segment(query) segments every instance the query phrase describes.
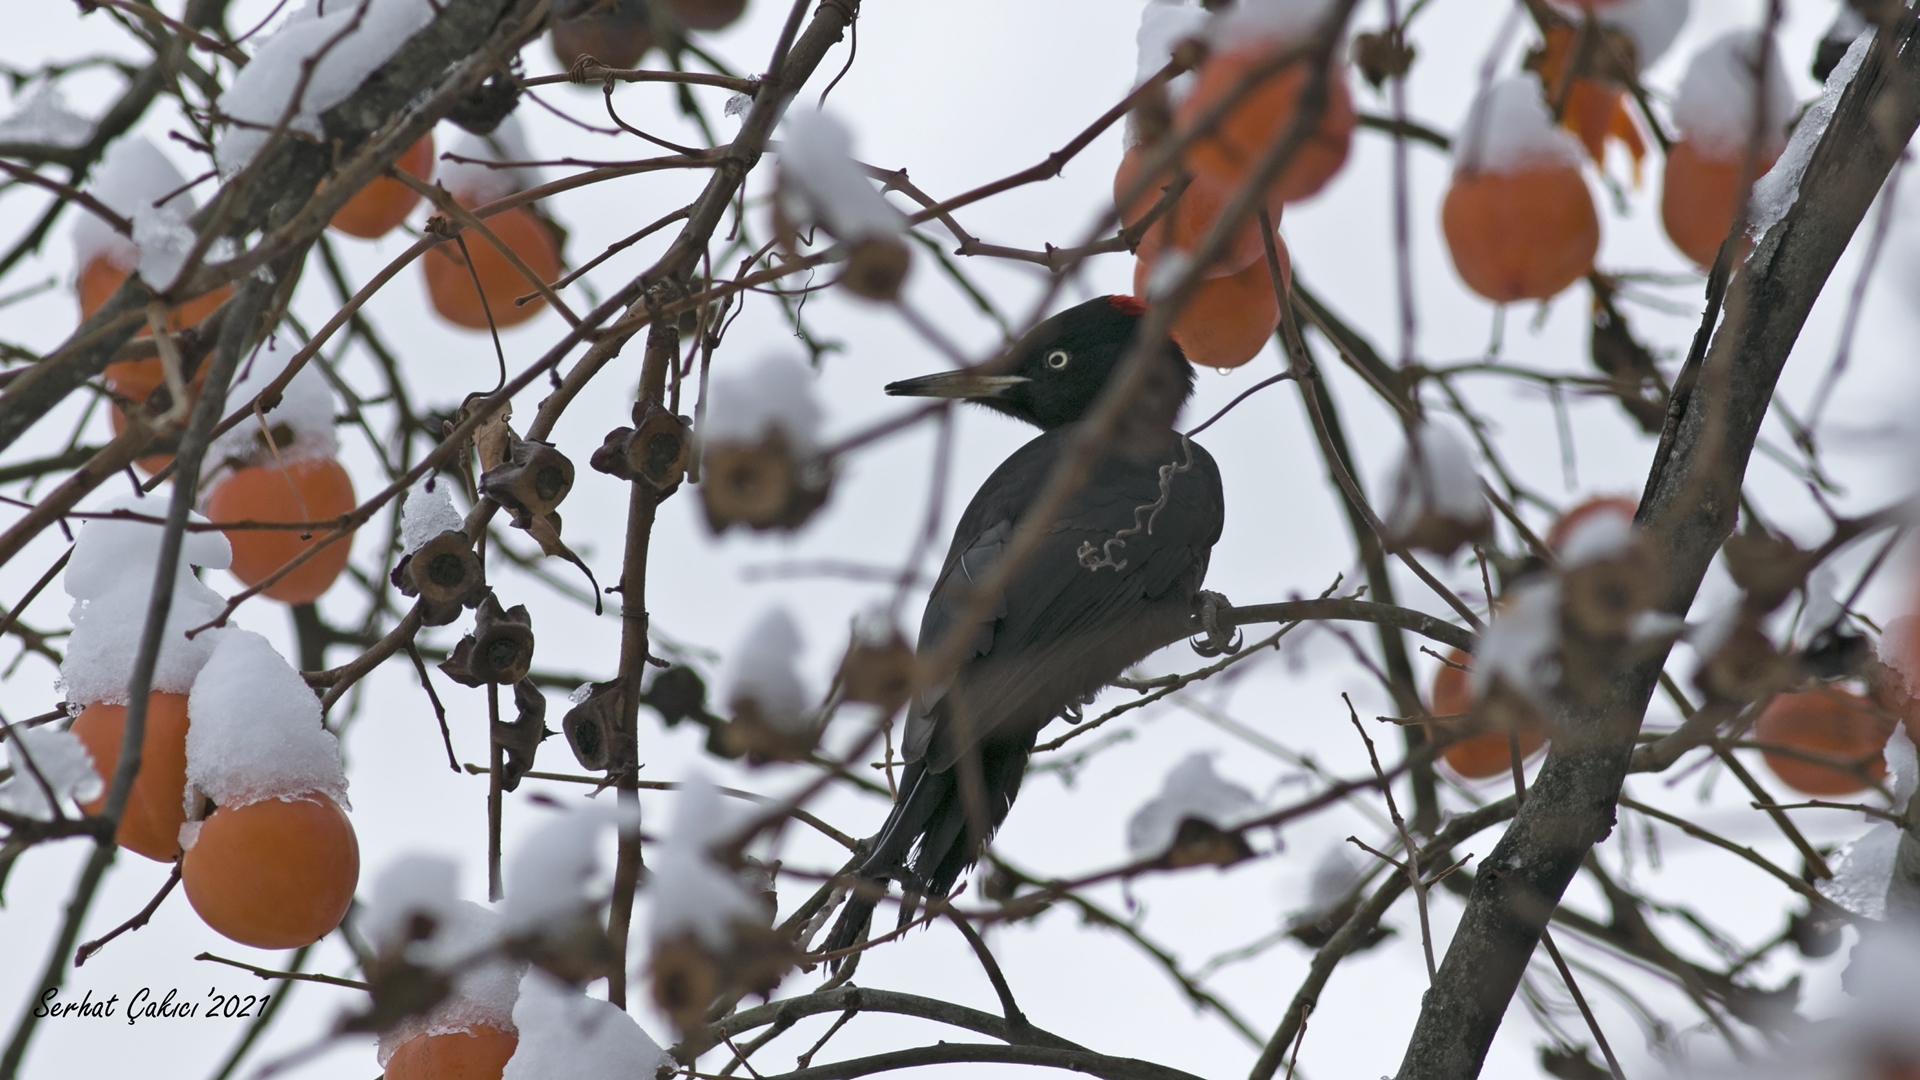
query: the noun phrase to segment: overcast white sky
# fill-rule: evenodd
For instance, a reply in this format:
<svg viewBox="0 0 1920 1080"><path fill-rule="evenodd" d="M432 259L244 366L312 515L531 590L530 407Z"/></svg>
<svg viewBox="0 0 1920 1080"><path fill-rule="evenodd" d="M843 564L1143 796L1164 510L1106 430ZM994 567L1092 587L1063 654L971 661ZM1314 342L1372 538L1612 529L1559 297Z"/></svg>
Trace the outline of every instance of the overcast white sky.
<svg viewBox="0 0 1920 1080"><path fill-rule="evenodd" d="M829 101L857 130L860 155L943 197L1041 160L1126 92L1134 67L1135 0L982 0L960 5L871 0L860 17L858 58ZM1338 694L1350 691L1363 718L1392 707L1334 636L1299 632L1293 646L1234 681L1136 715L1125 739L1074 773L1031 777L996 846L1019 866L1064 875L1121 860L1126 817L1191 749L1217 750L1219 771L1276 804L1309 791L1299 769L1201 717L1210 709L1350 777L1366 767ZM823 514L794 538L709 537L689 491L663 506L653 550L648 606L661 633L693 648L728 649L768 604L790 604L809 636L803 669L824 688L850 619L885 590L839 579L747 580L749 569L827 557L897 564L922 523L933 438L917 431L850 462ZM989 936L1033 1022L1107 1053L1151 1058L1209 1078L1242 1075L1258 1051L1215 1017L1198 1013L1135 947L1060 910ZM1322 474L1294 389L1281 384L1254 398L1203 436L1224 470L1229 516L1208 583L1241 604L1318 593L1354 570L1345 523ZM462 858L466 896L484 900L485 780L448 773L434 721L404 661L366 680L361 712L345 736L365 883L399 852L426 849ZM1112 909L1138 905L1144 930L1194 966L1271 932L1300 900L1319 853L1351 832L1381 842L1379 814L1346 808L1285 830L1281 857L1097 891ZM1917 233L1898 225L1869 298L1856 355L1823 429L1846 509L1879 505L1911 475L1911 280ZM1298 276L1389 354L1396 348L1387 141L1362 131L1345 173L1282 223ZM1382 1076L1396 1070L1425 980L1410 906L1390 915L1396 939L1341 966L1313 1018L1299 1059L1315 1078ZM1555 497L1639 490L1653 445L1605 402L1572 405L1577 483L1568 486L1550 409L1535 390L1483 381L1473 389L1519 475ZM28 1064L32 1077L204 1076L242 1030L235 1020L63 1021L43 1025ZM845 343L822 367L829 437L898 411L882 384L944 366L942 358L891 314L824 292L806 304L813 333ZM191 960L204 949L273 966L282 959L219 940L176 895L147 928L112 945L68 982L73 994L258 992L250 976ZM1453 276L1436 224L1449 161L1417 144L1411 151L1420 356L1437 364L1482 354L1494 315ZM640 358L634 347L570 411L558 443L583 468L564 510L568 539L606 582L616 577L625 501L618 482L583 467L606 430L625 422ZM1055 179L967 209L959 219L983 240L1029 247L1076 244L1107 201L1121 139L1110 131ZM1630 846L1650 892L1696 903L1749 943L1777 932L1790 903L1754 869L1662 830L1655 875L1635 819ZM487 340L431 318L411 269L368 306L426 403L443 408L494 377ZM1506 5L1436 0L1418 22L1409 111L1443 131L1458 125ZM0 1024L25 1003L83 854L75 843L35 851L15 868L0 915ZM582 189L554 202L573 264L685 200L697 178L667 172ZM520 578L502 596L532 608L541 667L604 680L617 668L618 621ZM949 926L870 955L859 981L997 1007L978 966ZM103 13L83 18L64 0L35 0L12 9L0 61L17 69L103 50L136 55ZM0 282L0 294L51 278L58 288L0 311L0 338L41 349L56 345L76 323L65 224L42 253ZM1602 268L1683 273L1683 261L1658 232L1658 157L1619 208L1603 200ZM1548 371L1586 371L1584 286L1546 308L1508 313L1504 358ZM1278 1021L1311 955L1289 942L1208 982L1263 1034ZM1702 809L1701 775L1631 781L1638 798L1683 809L1792 866L1790 851L1723 781ZM1029 433L996 415L963 413L943 535L964 498ZM1781 383L1784 400L1803 408L1830 358L1859 252L1844 260ZM693 731L660 732L642 719L645 777L675 780L694 768L765 790L784 790L794 776L742 773L703 757ZM1398 426L1337 367L1327 373L1367 476L1376 483L1399 446ZM978 356L999 333L922 257L910 285L914 304ZM1758 0L1700 0L1682 38L1646 81L1670 92L1692 51L1726 29L1758 22ZM1804 539L1820 535L1822 518L1790 473L1757 455L1749 478L1772 519ZM264 1045L267 1058L310 1041L356 994L302 985ZM530 103L520 110L536 154L604 159L633 152L633 144L578 130ZM132 914L166 876L161 865L124 857L95 902L88 938ZM743 73L762 67L786 9L756 0L744 21L706 43ZM1702 292L1697 281L1658 289L1678 314L1630 308L1636 329L1667 356L1685 348ZM1780 42L1799 98L1816 93L1806 64L1833 0L1790 0ZM908 1021L865 1016L836 1038L827 1058L956 1037ZM794 347L771 299L751 300L719 362ZM1493 1047L1487 1077L1532 1076L1540 1029L1516 1005ZM0 711L37 714L57 702L50 665L28 657L0 680ZM1042 283L1031 267L975 262L965 267L1015 317L1031 309ZM616 94L624 117L671 139L696 139L659 87L632 86ZM346 1040L288 1075L359 1080L377 1073L370 1037ZM1273 352L1225 376L1204 371L1189 417L1202 418L1278 367ZM441 683L463 760L484 761L484 695ZM1656 1073L1629 1015L1591 981L1587 987L1633 1076ZM12 604L61 548L51 533L0 571L0 603ZM60 448L81 405L77 394L4 455L16 461ZM1131 260L1107 255L1067 288L1067 300L1130 288ZM549 313L503 336L511 369L539 356L563 325ZM507 848L545 813L529 796L579 797L577 790L530 782L508 803ZM847 833L870 834L886 813L882 800L841 795L823 809ZM357 282L406 246L398 234L377 242L335 240ZM665 235L613 259L589 277L602 296L650 263ZM539 97L591 124L605 123L598 93L550 86ZM255 600L238 617L291 652L288 617L277 605ZM38 196L0 194L0 237L10 241L41 209ZM164 134L178 117L159 107L139 125L191 176L204 167ZM799 1026L766 1055L762 1070L782 1066L824 1030L826 1017ZM304 281L295 310L311 326L334 308L323 277ZM1830 1009L1839 962L1810 966L1809 1010ZM781 855L797 867L837 865L835 852L798 835ZM377 470L359 437L343 430L343 458L368 493ZM1896 573L1866 604L1877 618L1899 614L1908 575ZM113 78L74 79L70 98L84 113L113 95ZM64 627L66 598L53 589L26 616L36 628ZM1819 838L1843 839L1859 825L1809 811L1802 824ZM347 974L351 959L331 939L315 953L314 969ZM1155 671L1190 668L1197 659L1181 644L1148 662ZM1695 1019L1678 995L1654 989L1652 999L1683 1027ZM374 386L370 362L354 352L341 371L356 386ZM241 0L229 25L252 26L271 4ZM1458 904L1441 895L1434 914L1442 949ZM575 771L558 738L541 755L541 768ZM1563 934L1576 961L1621 965ZM530 72L554 69L543 42L525 51ZM1447 579L1477 594L1478 572L1461 562ZM1438 600L1403 582L1402 600L1438 612ZM641 1023L664 1044L669 1025L640 1008ZM1361 109L1384 111L1384 101L1356 81ZM646 795L642 806L656 824L669 796ZM1794 969L1777 962L1757 978L1773 986ZM781 993L805 992L818 975L793 975ZM1381 5L1365 3L1357 26L1379 25ZM524 419L541 397L537 384L517 404ZM725 91L700 91L716 120ZM1001 1075L1003 1070L954 1066L951 1075ZM373 564L379 539L368 535L358 549ZM1702 601L1726 594L1717 570ZM1582 885L1570 901L1598 911ZM1499 60L1511 71L1524 41ZM1484 855L1493 833L1465 847Z"/></svg>

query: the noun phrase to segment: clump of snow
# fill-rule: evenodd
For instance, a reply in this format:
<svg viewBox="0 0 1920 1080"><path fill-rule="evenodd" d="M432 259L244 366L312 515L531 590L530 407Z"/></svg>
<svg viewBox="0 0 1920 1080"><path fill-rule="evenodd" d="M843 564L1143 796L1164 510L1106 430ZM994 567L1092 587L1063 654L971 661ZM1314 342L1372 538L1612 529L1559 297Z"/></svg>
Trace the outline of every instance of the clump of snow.
<svg viewBox="0 0 1920 1080"><path fill-rule="evenodd" d="M1305 907L1295 913L1289 922L1294 925L1307 925L1315 923L1335 912L1367 877L1370 868L1345 842L1335 842L1327 846L1310 873Z"/></svg>
<svg viewBox="0 0 1920 1080"><path fill-rule="evenodd" d="M510 1034L516 1030L514 1011L528 963L510 958L502 950L502 917L485 906L438 893L419 896L420 901L440 904L431 914L437 922L432 936L409 947L408 958L425 968L453 973L451 994L423 1014L412 1016L381 1034L377 1059L383 1067L404 1043L416 1037L467 1032L482 1024ZM433 856L414 856L397 862L380 880L383 886L389 876L411 863L415 868L404 873L421 887L438 888L437 883L429 881L427 864L445 861ZM375 893L376 910L385 895L378 886ZM401 891L397 899L414 894Z"/></svg>
<svg viewBox="0 0 1920 1080"><path fill-rule="evenodd" d="M230 177L251 163L291 105L295 108L289 129L322 138L321 114L351 96L367 78L388 62L411 37L431 23L439 7L433 0L309 0L256 48L252 59L218 100L218 111L235 121L216 142L214 157L223 177Z"/></svg>
<svg viewBox="0 0 1920 1080"><path fill-rule="evenodd" d="M652 1080L660 1069L673 1066L672 1060L625 1011L601 999L590 998L538 969L531 969L522 978L512 1018L520 1033L517 1048L502 1075L502 1080L549 1080L562 1076L570 1080Z"/></svg>
<svg viewBox="0 0 1920 1080"><path fill-rule="evenodd" d="M404 553L412 553L442 533L463 528L465 521L453 506L449 481L434 475L428 475L408 491L401 512L401 534Z"/></svg>
<svg viewBox="0 0 1920 1080"><path fill-rule="evenodd" d="M14 112L0 121L0 142L37 144L65 148L76 148L86 145L93 133L92 122L72 112L56 85L48 81L39 85L28 95L17 103Z"/></svg>
<svg viewBox="0 0 1920 1080"><path fill-rule="evenodd" d="M790 448L804 456L817 447L824 412L815 395L816 375L805 363L787 352L765 354L754 367L735 373L716 374L710 387L702 438L707 443L759 444L775 430L780 431Z"/></svg>
<svg viewBox="0 0 1920 1080"><path fill-rule="evenodd" d="M1421 520L1435 516L1472 530L1491 522L1471 451L1465 439L1450 427L1430 421L1420 424L1388 481L1389 501L1384 523L1392 534L1405 535L1413 531Z"/></svg>
<svg viewBox="0 0 1920 1080"><path fill-rule="evenodd" d="M1861 917L1878 920L1886 918L1886 900L1902 830L1891 822L1880 821L1869 827L1862 835L1845 845L1827 861L1835 876L1820 882L1815 886L1821 894L1841 907Z"/></svg>
<svg viewBox="0 0 1920 1080"><path fill-rule="evenodd" d="M308 360L281 391L279 404L264 413L266 428L273 433L283 428L292 435L292 441L276 448L279 459L286 462L334 457L338 449L334 428L335 402L332 388L313 360ZM244 361L228 393L228 411L251 405L272 380L280 376L299 349L298 343L276 334ZM261 420L250 415L218 438L210 450L210 459L257 462L262 456Z"/></svg>
<svg viewBox="0 0 1920 1080"><path fill-rule="evenodd" d="M378 954L389 955L404 949L413 941L416 921L423 919L434 925L428 937L437 935L439 926L445 924L451 910L457 903L458 862L446 856L414 853L401 856L386 867L376 880L360 927Z"/></svg>
<svg viewBox="0 0 1920 1080"><path fill-rule="evenodd" d="M1242 0L1223 10L1213 20L1208 36L1216 48L1228 49L1259 44L1299 41L1310 34L1326 20L1332 8L1331 0Z"/></svg>
<svg viewBox="0 0 1920 1080"><path fill-rule="evenodd" d="M1912 797L1920 788L1920 757L1904 723L1894 725L1894 730L1883 750L1883 755L1891 782L1891 812L1898 814L1905 812Z"/></svg>
<svg viewBox="0 0 1920 1080"><path fill-rule="evenodd" d="M1578 139L1555 122L1538 78L1530 73L1497 79L1474 99L1457 141L1456 171L1467 174L1488 173L1507 175L1546 169L1581 169L1584 152Z"/></svg>
<svg viewBox="0 0 1920 1080"><path fill-rule="evenodd" d="M653 897L649 928L651 940L657 945L692 935L714 952L726 951L732 940L732 924L738 919L765 922L766 907L736 874L712 860L713 845L729 840L737 818L724 806L718 789L703 775L695 774L683 784L669 833L654 850L650 888Z"/></svg>
<svg viewBox="0 0 1920 1080"><path fill-rule="evenodd" d="M1874 35L1869 28L1858 36L1826 80L1821 97L1800 118L1785 149L1772 168L1755 183L1751 198L1748 232L1757 243L1784 218L1798 199L1800 185L1815 150L1824 136L1843 95L1865 60Z"/></svg>
<svg viewBox="0 0 1920 1080"><path fill-rule="evenodd" d="M1559 553L1564 566L1571 568L1619 558L1629 550L1634 540L1632 516L1622 513L1603 512L1591 514L1577 524L1572 533L1561 546Z"/></svg>
<svg viewBox="0 0 1920 1080"><path fill-rule="evenodd" d="M547 930L562 931L592 907L587 888L601 870L597 847L604 828L625 821L638 828L637 816L628 818L619 809L593 804L554 815L537 827L515 850L505 869L505 916L507 934L516 937L539 934Z"/></svg>
<svg viewBox="0 0 1920 1080"><path fill-rule="evenodd" d="M1877 644L1877 654L1880 661L1901 675L1903 684L1902 688L1909 697L1920 698L1920 616L1907 615L1894 618L1886 624Z"/></svg>
<svg viewBox="0 0 1920 1080"><path fill-rule="evenodd" d="M534 160L518 117L510 115L487 136L464 132L448 151L449 157L469 160L443 160L438 163L436 175L441 184L464 205L479 206L510 196L540 183L537 168L522 163Z"/></svg>
<svg viewBox="0 0 1920 1080"><path fill-rule="evenodd" d="M144 498L129 496L112 499L91 512L97 514L128 514L142 517L93 517L81 527L62 582L66 592L76 600L69 614L74 627L61 668L60 687L68 702L81 705L103 702L124 705L149 607L171 489ZM210 654L211 644L203 638L188 639L185 632L215 619L223 607L222 597L193 576L192 567L225 568L231 563L231 547L220 531L188 531L183 534L180 564L175 568L174 593L151 685L151 690L186 694ZM189 512L189 524L207 525L205 517Z"/></svg>
<svg viewBox="0 0 1920 1080"><path fill-rule="evenodd" d="M1204 37L1211 15L1205 9L1181 0L1149 0L1142 10L1140 24L1136 34L1137 64L1134 85L1139 87L1169 63L1176 45L1185 40ZM1196 76L1190 71L1171 79L1166 86L1168 101L1176 107L1188 95Z"/></svg>
<svg viewBox="0 0 1920 1080"><path fill-rule="evenodd" d="M49 727L13 727L6 732L5 748L8 765L14 775L0 783L0 809L29 818L53 820L57 804L67 801L86 802L99 797L105 785L84 745L72 732ZM51 788L53 801L46 796Z"/></svg>
<svg viewBox="0 0 1920 1080"><path fill-rule="evenodd" d="M1522 581L1511 590L1475 649L1474 664L1469 676L1474 700L1485 700L1497 681L1536 704L1544 704L1561 678L1557 652L1559 640L1561 591L1558 582L1549 578Z"/></svg>
<svg viewBox="0 0 1920 1080"><path fill-rule="evenodd" d="M1134 813L1126 826L1129 852L1140 860L1166 853L1174 843L1182 821L1191 818L1204 821L1222 829L1230 829L1257 815L1261 806L1249 790L1223 778L1214 771L1212 755L1202 752L1191 755L1169 770L1160 793Z"/></svg>
<svg viewBox="0 0 1920 1080"><path fill-rule="evenodd" d="M88 192L115 213L134 220L142 208L152 210L156 200L183 187L186 180L161 150L145 137L126 136L109 145ZM141 252L132 238L118 232L111 224L90 212L83 212L77 219L72 232L76 267L84 267L96 258L104 258L128 273L140 267ZM184 219L197 209L191 195L182 190L161 206Z"/></svg>
<svg viewBox="0 0 1920 1080"><path fill-rule="evenodd" d="M1681 82L1671 114L1683 137L1706 158L1722 161L1741 160L1753 135L1757 102L1753 69L1762 50L1763 36L1756 30L1735 30L1716 39L1695 54ZM1778 47L1767 49L1768 63L1764 78L1766 110L1761 126L1761 153L1768 157L1778 154L1786 142L1786 127L1794 106L1792 91Z"/></svg>
<svg viewBox="0 0 1920 1080"><path fill-rule="evenodd" d="M273 798L288 800L319 793L347 809L347 785L336 737L324 727L318 698L296 671L261 634L228 626L202 635L212 640L212 653L193 684L188 701L187 776L189 783L223 807L237 807Z"/></svg>
<svg viewBox="0 0 1920 1080"><path fill-rule="evenodd" d="M1660 59L1676 40L1690 13L1690 0L1619 0L1609 3L1584 3L1579 0L1548 0L1551 5L1577 24L1585 20L1589 7L1599 24L1624 32L1634 44L1638 70L1645 71Z"/></svg>
<svg viewBox="0 0 1920 1080"><path fill-rule="evenodd" d="M772 607L752 626L731 655L727 675L729 707L736 712L751 708L760 719L779 730L796 730L811 722L808 706L812 698L795 665L804 645L796 622L784 607Z"/></svg>
<svg viewBox="0 0 1920 1080"><path fill-rule="evenodd" d="M136 208L132 216L133 243L139 250L137 269L141 278L156 290L164 291L172 286L179 277L194 244L196 235L181 208L171 205L156 207L143 204Z"/></svg>
<svg viewBox="0 0 1920 1080"><path fill-rule="evenodd" d="M783 138L779 150L781 208L790 223L799 226L817 222L846 244L897 236L906 231L906 217L884 197L854 159L852 134L844 123L826 111L800 109L788 114L783 124Z"/></svg>

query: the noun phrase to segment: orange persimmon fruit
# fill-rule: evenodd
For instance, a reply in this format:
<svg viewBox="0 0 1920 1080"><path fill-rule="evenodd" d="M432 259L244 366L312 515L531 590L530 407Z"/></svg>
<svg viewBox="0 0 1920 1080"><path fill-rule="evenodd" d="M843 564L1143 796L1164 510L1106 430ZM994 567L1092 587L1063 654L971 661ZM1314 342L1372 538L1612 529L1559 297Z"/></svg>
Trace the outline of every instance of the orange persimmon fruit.
<svg viewBox="0 0 1920 1080"><path fill-rule="evenodd" d="M1791 754L1769 749L1762 752L1769 769L1786 785L1809 796L1844 796L1867 789L1869 778L1878 780L1887 774L1882 752L1896 722L1870 700L1831 686L1813 690L1775 696L1752 727L1754 740L1799 752ZM1833 761L1831 766L1809 761L1802 754Z"/></svg>
<svg viewBox="0 0 1920 1080"><path fill-rule="evenodd" d="M517 297L534 291L534 287L485 237L470 229L463 234L466 252L472 259L471 271L458 245L449 239L428 250L422 261L432 307L443 317L458 326L480 330L488 329L487 311L491 311L494 325L504 328L532 319L546 304L539 296L522 305L514 304ZM561 272L557 243L549 226L525 207L515 207L485 219L487 226L543 281L552 282ZM477 293L473 282L477 276L480 288Z"/></svg>
<svg viewBox="0 0 1920 1080"><path fill-rule="evenodd" d="M1577 168L1565 166L1538 166L1515 172L1456 172L1442 207L1443 234L1457 271L1471 289L1496 303L1548 299L1584 276L1592 267L1599 243L1599 222L1587 184Z"/></svg>
<svg viewBox="0 0 1920 1080"><path fill-rule="evenodd" d="M1168 247L1189 252L1198 248L1217 221L1234 191L1214 177L1196 174L1190 180L1173 205L1147 228L1136 247L1137 256L1154 264ZM1152 210L1168 185L1164 177L1161 183L1142 183L1143 160L1149 151L1139 146L1127 148L1114 179L1114 196L1122 226L1132 228ZM1206 277L1228 276L1265 257L1257 213L1239 224L1221 257L1206 269ZM1279 204L1269 207L1272 223L1279 225ZM1121 206L1119 201L1139 189L1128 205Z"/></svg>
<svg viewBox="0 0 1920 1080"><path fill-rule="evenodd" d="M1307 63L1293 61L1264 76L1231 107L1212 131L1191 141L1183 158L1192 174L1212 176L1232 191L1291 127L1310 74ZM1329 71L1325 107L1315 128L1299 146L1267 190L1270 202L1296 202L1316 194L1345 164L1357 118L1342 67ZM1194 86L1175 113L1176 131L1190 131L1219 103L1228 99L1255 70L1270 64L1284 47L1269 43L1220 51L1209 56L1199 69Z"/></svg>
<svg viewBox="0 0 1920 1080"><path fill-rule="evenodd" d="M1596 517L1611 514L1621 516L1631 522L1637 513L1639 501L1626 496L1594 496L1583 501L1561 515L1550 528L1544 539L1547 546L1556 550L1562 547L1582 525Z"/></svg>
<svg viewBox="0 0 1920 1080"><path fill-rule="evenodd" d="M1724 161L1702 153L1692 140L1683 138L1672 145L1666 159L1660 214L1667 235L1678 249L1701 268L1710 267L1727 237L1738 209L1743 162L1738 157ZM1760 158L1754 176L1763 175L1771 168L1777 153Z"/></svg>
<svg viewBox="0 0 1920 1080"><path fill-rule="evenodd" d="M1457 775L1465 779L1480 780L1510 774L1512 751L1505 731L1486 731L1449 742L1440 753L1441 760ZM1434 677L1430 697L1430 712L1437 717L1460 717L1472 712L1473 706L1470 679L1471 655L1455 648ZM1540 749L1546 742L1545 730L1537 720L1522 725L1516 733L1521 756L1524 760ZM1449 725L1462 722L1454 719Z"/></svg>
<svg viewBox="0 0 1920 1080"><path fill-rule="evenodd" d="M131 271L121 267L106 255L92 257L82 268L76 280L76 292L82 320L91 317L131 275ZM232 290L230 285L223 286L178 305L168 313L167 324L170 330L177 331L197 324L228 298ZM137 336L149 333L143 324Z"/></svg>
<svg viewBox="0 0 1920 1080"><path fill-rule="evenodd" d="M1256 357L1280 324L1279 302L1264 256L1231 275L1202 279L1188 302L1175 318L1169 334L1191 363L1221 369L1239 367ZM1137 259L1134 280L1134 295L1145 298L1153 266L1145 259ZM1274 237L1284 288L1291 289L1290 261L1284 239Z"/></svg>
<svg viewBox="0 0 1920 1080"><path fill-rule="evenodd" d="M141 759L115 838L121 846L147 858L170 863L180 849L179 830L185 821L187 694L150 692L142 740ZM123 737L126 712L125 705L97 703L88 705L72 724L71 731L85 746L105 786L111 784ZM89 814L98 814L104 806L107 792L104 785L100 797L81 806Z"/></svg>
<svg viewBox="0 0 1920 1080"><path fill-rule="evenodd" d="M350 198L335 214L329 224L333 229L359 238L374 239L384 235L403 222L419 201L419 194L401 181L390 176L380 175L370 181ZM427 132L396 160L395 167L423 180L431 174L434 156L433 134Z"/></svg>
<svg viewBox="0 0 1920 1080"><path fill-rule="evenodd" d="M182 884L193 909L209 927L236 942L263 949L286 949L312 944L337 927L351 903L359 874L359 851L355 832L344 811L325 794L307 793L291 799L270 798L236 807L219 807L199 825L198 835L182 859Z"/></svg>
<svg viewBox="0 0 1920 1080"><path fill-rule="evenodd" d="M463 1031L416 1036L400 1046L387 1061L384 1080L499 1080L517 1047L517 1035L486 1024L478 1024Z"/></svg>
<svg viewBox="0 0 1920 1080"><path fill-rule="evenodd" d="M356 504L352 483L345 469L333 458L320 458L251 467L237 469L218 483L207 497L206 514L217 524L249 521L272 522L320 521L348 513ZM297 529L226 529L233 552L231 573L249 586L256 585L330 531L316 525L309 534ZM289 604L310 603L325 592L345 567L350 551L350 542L345 537L321 549L313 557L264 590L265 595Z"/></svg>

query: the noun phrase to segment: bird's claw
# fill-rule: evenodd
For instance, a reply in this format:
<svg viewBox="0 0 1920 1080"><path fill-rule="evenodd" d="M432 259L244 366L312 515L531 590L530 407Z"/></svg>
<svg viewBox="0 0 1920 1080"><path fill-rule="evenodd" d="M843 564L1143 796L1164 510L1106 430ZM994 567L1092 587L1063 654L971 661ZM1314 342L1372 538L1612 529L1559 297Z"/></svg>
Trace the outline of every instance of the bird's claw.
<svg viewBox="0 0 1920 1080"><path fill-rule="evenodd" d="M1218 617L1221 609L1232 607L1227 598L1221 593L1203 590L1198 595L1200 602L1200 620L1205 636L1197 636L1190 640L1191 647L1202 657L1212 657L1239 652L1244 637L1237 628L1229 630L1220 626Z"/></svg>

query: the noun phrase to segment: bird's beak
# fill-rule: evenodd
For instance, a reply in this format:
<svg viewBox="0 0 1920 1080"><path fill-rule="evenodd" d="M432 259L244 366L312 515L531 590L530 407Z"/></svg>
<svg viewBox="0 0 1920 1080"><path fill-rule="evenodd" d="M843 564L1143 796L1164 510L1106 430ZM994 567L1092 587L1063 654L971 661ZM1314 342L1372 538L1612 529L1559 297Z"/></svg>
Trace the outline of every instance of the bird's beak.
<svg viewBox="0 0 1920 1080"><path fill-rule="evenodd" d="M1003 396L1013 388L1031 382L1027 377L1015 375L993 375L962 371L954 371L918 377L888 384L884 391L891 396L900 396L976 400L989 400Z"/></svg>

